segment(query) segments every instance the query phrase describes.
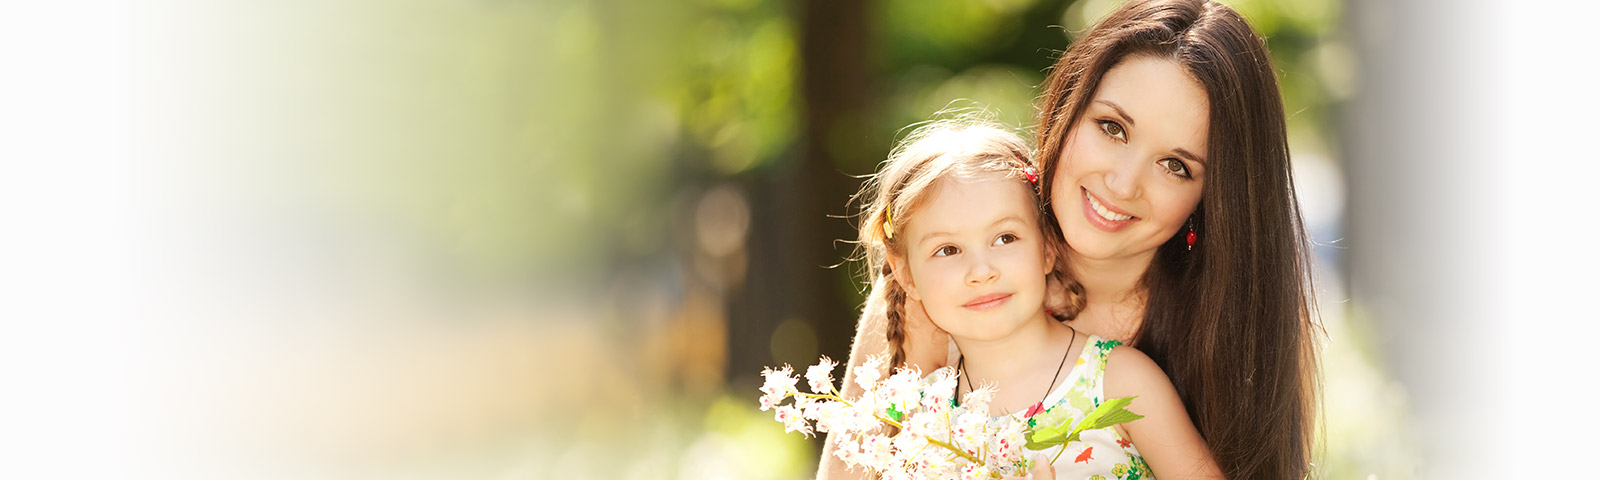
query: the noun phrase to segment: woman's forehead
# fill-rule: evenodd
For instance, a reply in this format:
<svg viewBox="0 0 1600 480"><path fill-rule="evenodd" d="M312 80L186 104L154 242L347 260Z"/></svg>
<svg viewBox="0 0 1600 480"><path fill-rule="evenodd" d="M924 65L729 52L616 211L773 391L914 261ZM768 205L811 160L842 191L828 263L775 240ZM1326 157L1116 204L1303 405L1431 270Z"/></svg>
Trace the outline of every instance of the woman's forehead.
<svg viewBox="0 0 1600 480"><path fill-rule="evenodd" d="M1147 136L1153 136L1180 148L1200 153L1205 151L1209 122L1209 104L1205 90L1179 63L1173 60L1148 56L1137 56L1123 60L1106 72L1088 108L1110 109L1126 116L1130 125L1124 125Z"/></svg>

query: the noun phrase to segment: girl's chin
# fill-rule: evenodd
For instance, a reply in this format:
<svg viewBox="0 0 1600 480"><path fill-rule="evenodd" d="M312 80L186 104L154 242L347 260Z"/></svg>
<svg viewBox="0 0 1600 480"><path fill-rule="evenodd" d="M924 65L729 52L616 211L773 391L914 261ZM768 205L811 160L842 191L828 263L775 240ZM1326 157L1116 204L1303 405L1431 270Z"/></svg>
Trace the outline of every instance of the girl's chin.
<svg viewBox="0 0 1600 480"><path fill-rule="evenodd" d="M966 340L982 342L992 342L1006 339L1018 333L1026 320L1006 325L997 325L993 324L981 325L976 325L969 328L945 329L952 337L958 340Z"/></svg>

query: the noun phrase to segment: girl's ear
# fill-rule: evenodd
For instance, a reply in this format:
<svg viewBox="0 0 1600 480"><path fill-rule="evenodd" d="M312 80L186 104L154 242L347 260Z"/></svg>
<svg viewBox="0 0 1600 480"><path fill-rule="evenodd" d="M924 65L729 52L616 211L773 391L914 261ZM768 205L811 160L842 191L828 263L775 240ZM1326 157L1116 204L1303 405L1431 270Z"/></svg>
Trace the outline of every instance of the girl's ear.
<svg viewBox="0 0 1600 480"><path fill-rule="evenodd" d="M908 297L914 300L921 301L921 297L917 291L909 271L908 263L901 257L894 255L888 255L888 260L894 280L900 284L905 291Z"/></svg>

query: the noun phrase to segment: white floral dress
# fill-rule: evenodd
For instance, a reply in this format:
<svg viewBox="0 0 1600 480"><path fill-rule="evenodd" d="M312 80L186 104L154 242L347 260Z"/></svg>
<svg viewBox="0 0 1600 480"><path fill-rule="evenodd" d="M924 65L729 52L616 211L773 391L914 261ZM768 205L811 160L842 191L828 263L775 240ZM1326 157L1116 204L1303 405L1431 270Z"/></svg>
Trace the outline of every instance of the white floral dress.
<svg viewBox="0 0 1600 480"><path fill-rule="evenodd" d="M1054 458L1055 478L1099 480L1148 480L1154 478L1148 466L1130 441L1120 435L1114 426L1083 432L1079 440L1065 445L1066 451L1055 457L1061 446L1041 451L1026 451L1026 458L1032 459L1039 453L1044 453L1047 459ZM1064 381L1047 395L1043 403L1049 412L1067 408L1067 414L1075 421L1094 409L1104 400L1103 381L1107 359L1111 350L1122 343L1090 335L1073 368ZM1019 418L1025 413L1019 412L1012 414ZM997 417L995 423L1001 423Z"/></svg>

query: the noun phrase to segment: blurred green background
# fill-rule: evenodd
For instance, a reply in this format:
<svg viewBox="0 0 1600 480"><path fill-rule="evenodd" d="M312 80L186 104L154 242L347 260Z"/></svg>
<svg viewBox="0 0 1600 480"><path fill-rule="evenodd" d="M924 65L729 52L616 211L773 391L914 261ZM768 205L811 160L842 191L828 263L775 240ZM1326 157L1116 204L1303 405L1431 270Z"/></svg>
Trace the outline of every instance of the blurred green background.
<svg viewBox="0 0 1600 480"><path fill-rule="evenodd" d="M254 320L181 345L174 352L229 351L222 367L185 366L204 388L160 392L206 438L220 439L217 465L273 465L263 473L348 478L810 478L817 462L818 442L788 434L755 404L761 367L846 358L863 290L850 256L849 197L887 154L903 128L950 106L985 108L1024 133L1033 127L1033 101L1052 59L1117 1L949 0L802 1L351 0L216 6L170 3L187 21L155 21L155 64L144 77L170 122L152 124L154 149L190 159L159 168L223 179L197 191L171 194L219 245L267 246L271 252L210 269L266 286L245 306L218 300ZM1342 114L1361 90L1356 42L1340 1L1230 1L1268 40L1282 84L1299 187L1316 249L1318 295L1324 327L1321 473L1328 478L1414 478L1418 468L1404 389L1394 379L1359 304L1349 302L1340 240L1346 231ZM212 132L190 139L170 132Z"/></svg>

